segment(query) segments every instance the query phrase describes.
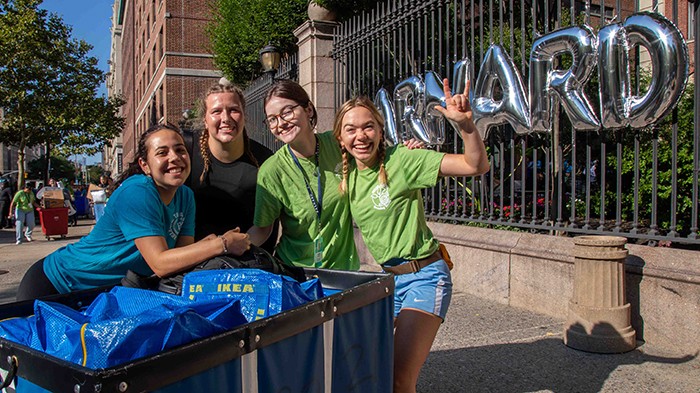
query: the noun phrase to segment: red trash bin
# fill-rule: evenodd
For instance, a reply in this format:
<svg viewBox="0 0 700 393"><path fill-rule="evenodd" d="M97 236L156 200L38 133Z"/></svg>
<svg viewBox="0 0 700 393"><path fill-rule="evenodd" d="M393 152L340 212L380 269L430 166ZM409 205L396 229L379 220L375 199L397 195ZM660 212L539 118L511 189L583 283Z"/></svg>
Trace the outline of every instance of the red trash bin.
<svg viewBox="0 0 700 393"><path fill-rule="evenodd" d="M39 214L42 231L48 241L51 236L59 236L63 239L68 232L68 216L69 208L65 207L60 207L58 208L36 208Z"/></svg>

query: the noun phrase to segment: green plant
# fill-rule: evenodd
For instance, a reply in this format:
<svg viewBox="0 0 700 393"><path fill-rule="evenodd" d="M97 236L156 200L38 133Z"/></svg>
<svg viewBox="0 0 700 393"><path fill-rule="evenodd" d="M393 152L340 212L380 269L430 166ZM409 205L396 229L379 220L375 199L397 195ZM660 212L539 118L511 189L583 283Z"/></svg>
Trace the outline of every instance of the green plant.
<svg viewBox="0 0 700 393"><path fill-rule="evenodd" d="M356 14L365 11L370 10L376 7L378 1L370 0L310 0L310 2L314 2L319 5L335 13L338 21L343 21Z"/></svg>
<svg viewBox="0 0 700 393"><path fill-rule="evenodd" d="M296 53L296 38L292 32L307 19L307 0L291 0L287 1L265 0L214 0L214 22L208 26L208 30L215 55L215 63L232 82L244 86L260 74L259 52L265 45L270 44L275 46L283 53Z"/></svg>

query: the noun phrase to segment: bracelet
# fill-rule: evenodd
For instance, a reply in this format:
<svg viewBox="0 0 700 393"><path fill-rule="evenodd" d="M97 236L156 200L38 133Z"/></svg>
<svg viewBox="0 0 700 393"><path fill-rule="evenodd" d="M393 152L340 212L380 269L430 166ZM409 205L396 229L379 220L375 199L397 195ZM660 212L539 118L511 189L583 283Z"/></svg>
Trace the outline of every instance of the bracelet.
<svg viewBox="0 0 700 393"><path fill-rule="evenodd" d="M219 235L218 238L220 238L222 243L223 249L223 254L228 254L228 250L225 237L223 235Z"/></svg>

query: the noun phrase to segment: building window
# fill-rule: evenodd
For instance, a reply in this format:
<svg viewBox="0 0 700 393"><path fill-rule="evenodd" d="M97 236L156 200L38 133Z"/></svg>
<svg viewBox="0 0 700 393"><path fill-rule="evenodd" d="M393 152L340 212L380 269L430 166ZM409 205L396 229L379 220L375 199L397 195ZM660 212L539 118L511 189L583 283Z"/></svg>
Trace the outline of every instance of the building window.
<svg viewBox="0 0 700 393"><path fill-rule="evenodd" d="M602 17L602 11L601 13L602 8L601 5L597 4L590 4L590 16L595 17ZM605 16L606 20L609 20L613 18L613 14L614 8L611 6L605 6Z"/></svg>

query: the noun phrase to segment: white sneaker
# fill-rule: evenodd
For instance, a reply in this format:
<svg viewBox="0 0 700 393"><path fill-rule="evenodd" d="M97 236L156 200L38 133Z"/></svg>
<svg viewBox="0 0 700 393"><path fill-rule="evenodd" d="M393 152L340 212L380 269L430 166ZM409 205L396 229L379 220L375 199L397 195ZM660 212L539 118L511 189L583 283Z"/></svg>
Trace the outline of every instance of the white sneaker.
<svg viewBox="0 0 700 393"><path fill-rule="evenodd" d="M26 237L27 242L32 242L32 238L29 236Z"/></svg>
<svg viewBox="0 0 700 393"><path fill-rule="evenodd" d="M22 242L18 240L17 242L16 240L16 245L20 245Z"/></svg>

